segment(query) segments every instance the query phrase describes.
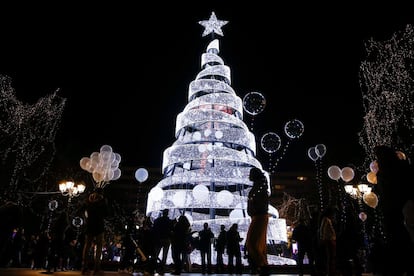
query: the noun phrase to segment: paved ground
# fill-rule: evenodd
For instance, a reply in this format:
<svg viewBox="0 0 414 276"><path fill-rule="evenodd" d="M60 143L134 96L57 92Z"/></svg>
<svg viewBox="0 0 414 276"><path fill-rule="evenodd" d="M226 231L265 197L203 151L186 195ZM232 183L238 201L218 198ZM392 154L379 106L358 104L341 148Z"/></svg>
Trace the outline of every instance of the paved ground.
<svg viewBox="0 0 414 276"><path fill-rule="evenodd" d="M81 275L81 271L65 271L61 272L61 271L50 273L48 273L44 270L32 270L28 268L0 268L0 276L40 276L44 275L65 276L77 276ZM131 274L119 273L116 271L104 271L104 275L110 275L114 276L117 275L122 276L133 275ZM204 275L199 273L182 273L181 276L187 276ZM273 274L271 275L288 276L295 276L299 274L281 274ZM164 276L171 276L171 273L165 273ZM229 274L211 274L214 275L231 275ZM242 274L245 276L251 274Z"/></svg>

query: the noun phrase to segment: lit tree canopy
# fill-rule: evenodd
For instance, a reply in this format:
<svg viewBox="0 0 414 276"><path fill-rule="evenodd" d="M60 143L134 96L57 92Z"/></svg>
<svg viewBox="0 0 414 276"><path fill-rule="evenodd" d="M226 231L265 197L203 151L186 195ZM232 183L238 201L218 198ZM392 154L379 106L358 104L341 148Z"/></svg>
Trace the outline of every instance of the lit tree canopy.
<svg viewBox="0 0 414 276"><path fill-rule="evenodd" d="M366 42L365 46L367 51L367 59L360 64L360 83L365 114L363 124L363 128L359 134L360 140L360 144L364 147L368 161L374 158L373 150L375 146L384 145L399 149L412 157L413 149L412 145L414 125L414 107L413 103L414 83L413 78L414 70L414 31L412 25L407 25L403 32L396 32L389 40L383 41L376 41L372 39Z"/></svg>
<svg viewBox="0 0 414 276"><path fill-rule="evenodd" d="M65 104L65 99L57 95L57 91L47 96L40 99L35 103L31 105L22 103L17 99L9 77L0 75L0 145L1 169L0 198L9 199L14 199L17 191L34 191L38 185L34 186L47 172L55 154L55 138Z"/></svg>

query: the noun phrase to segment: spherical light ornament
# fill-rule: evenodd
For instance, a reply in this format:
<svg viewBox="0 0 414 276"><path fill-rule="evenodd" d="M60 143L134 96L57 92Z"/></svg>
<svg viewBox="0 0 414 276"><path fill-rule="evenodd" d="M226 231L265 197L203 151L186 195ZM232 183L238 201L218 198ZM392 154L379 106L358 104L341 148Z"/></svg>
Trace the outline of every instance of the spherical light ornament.
<svg viewBox="0 0 414 276"><path fill-rule="evenodd" d="M172 201L175 207L178 208L185 208L186 206L186 200L187 194L185 190L175 190L175 192L172 197Z"/></svg>
<svg viewBox="0 0 414 276"><path fill-rule="evenodd" d="M232 193L230 191L226 190L221 190L217 195L217 204L223 207L228 207L233 203L234 197Z"/></svg>
<svg viewBox="0 0 414 276"><path fill-rule="evenodd" d="M164 195L164 190L161 188L157 186L153 188L150 191L149 195L154 201L158 201L162 199Z"/></svg>
<svg viewBox="0 0 414 276"><path fill-rule="evenodd" d="M205 202L208 201L209 197L209 192L208 188L205 185L199 184L193 188L192 192L194 199L201 202Z"/></svg>
<svg viewBox="0 0 414 276"><path fill-rule="evenodd" d="M264 134L261 139L261 145L262 149L269 153L273 153L280 149L281 143L281 139L279 135L273 132L269 132L265 134Z"/></svg>
<svg viewBox="0 0 414 276"><path fill-rule="evenodd" d="M328 168L328 175L332 180L336 180L336 181L340 179L341 177L341 170L338 166L334 165Z"/></svg>
<svg viewBox="0 0 414 276"><path fill-rule="evenodd" d="M363 196L363 200L368 206L372 208L376 208L378 204L378 199L377 195L373 192L369 192L371 193L365 193Z"/></svg>
<svg viewBox="0 0 414 276"><path fill-rule="evenodd" d="M367 218L367 214L364 212L360 212L359 215L360 220L364 222L365 222L365 221Z"/></svg>
<svg viewBox="0 0 414 276"><path fill-rule="evenodd" d="M317 144L315 147L316 155L317 153L318 157L322 158L326 153L326 146L323 144Z"/></svg>
<svg viewBox="0 0 414 276"><path fill-rule="evenodd" d="M48 207L50 211L52 211L56 210L58 207L58 202L55 200L51 200L50 202L49 200Z"/></svg>
<svg viewBox="0 0 414 276"><path fill-rule="evenodd" d="M343 169L342 167L341 173L341 177L345 182L349 182L350 181L354 178L355 174L353 169L350 167L344 167Z"/></svg>
<svg viewBox="0 0 414 276"><path fill-rule="evenodd" d="M256 115L262 112L264 109L266 105L266 100L264 96L261 93L257 92L249 92L244 96L243 101L243 109L248 113L251 115Z"/></svg>
<svg viewBox="0 0 414 276"><path fill-rule="evenodd" d="M296 139L300 137L301 137L304 131L304 127L303 123L300 120L294 119L287 122L284 127L285 134L290 138L292 139Z"/></svg>
<svg viewBox="0 0 414 276"><path fill-rule="evenodd" d="M140 168L136 170L135 174L135 178L141 183L147 180L149 174L148 173L147 169L143 168Z"/></svg>
<svg viewBox="0 0 414 276"><path fill-rule="evenodd" d="M72 225L76 227L76 228L80 228L83 224L84 220L83 222L83 219L80 217L77 216L73 218L72 221Z"/></svg>

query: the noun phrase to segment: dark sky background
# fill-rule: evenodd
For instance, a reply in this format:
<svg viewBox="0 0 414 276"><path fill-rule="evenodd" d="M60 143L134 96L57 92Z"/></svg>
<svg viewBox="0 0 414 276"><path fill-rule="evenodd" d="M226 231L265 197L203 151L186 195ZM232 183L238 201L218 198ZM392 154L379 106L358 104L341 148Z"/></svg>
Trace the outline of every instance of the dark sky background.
<svg viewBox="0 0 414 276"><path fill-rule="evenodd" d="M142 4L109 3L92 6L78 5L0 7L0 73L11 77L19 100L30 104L60 88L59 95L67 99L66 106L56 140L58 162L71 165L108 143L122 158L120 166L161 167L163 151L175 141L174 133L176 116L181 112L187 103L188 86L199 72L201 56L210 40L210 36L202 37L203 28L197 21L207 20L213 10L219 19L230 21L222 29L225 35L220 38L220 56L231 69L232 86L240 98L252 91L259 91L267 98L266 109L254 118L253 129L258 141L262 135L270 131L278 133L286 143L283 127L287 121L295 118L304 122L305 130L303 136L291 143L277 170L294 171L314 168L314 164L307 155L307 149L321 143L326 145L327 152L323 160L328 164L344 165L361 163L364 159L362 149L358 142L358 133L361 129L363 112L358 76L360 64L365 55L364 42L371 38L387 41L395 31L399 31L414 21L414 12L406 6L386 3L362 6L350 6L302 5L298 3L280 6L275 1L253 1L249 4L211 2L200 2L189 4L166 5L160 2ZM269 158L263 150L258 149L258 157L266 169ZM245 113L245 122L250 125L252 117Z"/></svg>

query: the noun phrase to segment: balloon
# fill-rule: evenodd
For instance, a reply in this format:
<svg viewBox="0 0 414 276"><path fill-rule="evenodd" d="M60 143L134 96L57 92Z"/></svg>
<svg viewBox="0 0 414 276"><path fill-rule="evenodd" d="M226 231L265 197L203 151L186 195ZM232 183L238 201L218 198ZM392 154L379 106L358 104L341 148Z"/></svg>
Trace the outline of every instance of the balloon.
<svg viewBox="0 0 414 276"><path fill-rule="evenodd" d="M369 172L366 177L369 183L373 184L377 184L377 178L376 173L372 172Z"/></svg>
<svg viewBox="0 0 414 276"><path fill-rule="evenodd" d="M264 109L266 105L266 101L264 97L261 93L257 92L249 92L244 96L243 101L243 109L248 113L251 115L256 115L262 112Z"/></svg>
<svg viewBox="0 0 414 276"><path fill-rule="evenodd" d="M296 119L294 119L287 122L284 127L285 134L290 138L292 139L296 139L303 135L304 130L304 126L302 122Z"/></svg>
<svg viewBox="0 0 414 276"><path fill-rule="evenodd" d="M112 153L112 151L113 151L111 146L107 145L102 145L104 146L101 146L100 150L101 154L103 152L108 152Z"/></svg>
<svg viewBox="0 0 414 276"><path fill-rule="evenodd" d="M368 206L372 208L376 208L378 204L378 199L377 195L373 192L369 192L371 193L365 193L363 196L363 200Z"/></svg>
<svg viewBox="0 0 414 276"><path fill-rule="evenodd" d="M353 169L350 167L344 167L343 169L342 167L341 173L341 177L345 182L349 182L350 181L354 178L355 174Z"/></svg>
<svg viewBox="0 0 414 276"><path fill-rule="evenodd" d="M135 174L135 178L141 183L147 180L148 176L148 171L144 168L140 168L136 170Z"/></svg>
<svg viewBox="0 0 414 276"><path fill-rule="evenodd" d="M377 160L375 160L371 162L370 165L370 171L376 174L377 173L379 168L378 169L378 164Z"/></svg>
<svg viewBox="0 0 414 276"><path fill-rule="evenodd" d="M359 212L359 217L361 220L361 221L365 222L365 221L367 218L367 214L365 212L361 212L360 214Z"/></svg>
<svg viewBox="0 0 414 276"><path fill-rule="evenodd" d="M397 156L399 160L407 160L407 158L404 152L400 151L396 151Z"/></svg>
<svg viewBox="0 0 414 276"><path fill-rule="evenodd" d="M315 147L312 147L308 149L308 156L311 160L315 161L319 158L317 154L316 155L316 151Z"/></svg>
<svg viewBox="0 0 414 276"><path fill-rule="evenodd" d="M338 166L334 165L328 168L328 175L332 180L336 180L336 181L340 179L341 177L341 170Z"/></svg>
<svg viewBox="0 0 414 276"><path fill-rule="evenodd" d="M264 150L269 153L273 153L280 149L281 143L281 139L279 135L273 132L269 132L265 134L264 134L261 139L261 146L263 149Z"/></svg>
<svg viewBox="0 0 414 276"><path fill-rule="evenodd" d="M315 147L316 155L317 153L318 157L322 158L326 153L326 146L323 144L317 144Z"/></svg>
<svg viewBox="0 0 414 276"><path fill-rule="evenodd" d="M82 157L84 158L81 158L80 163L80 167L84 170L88 171L90 168L90 158L86 157Z"/></svg>

